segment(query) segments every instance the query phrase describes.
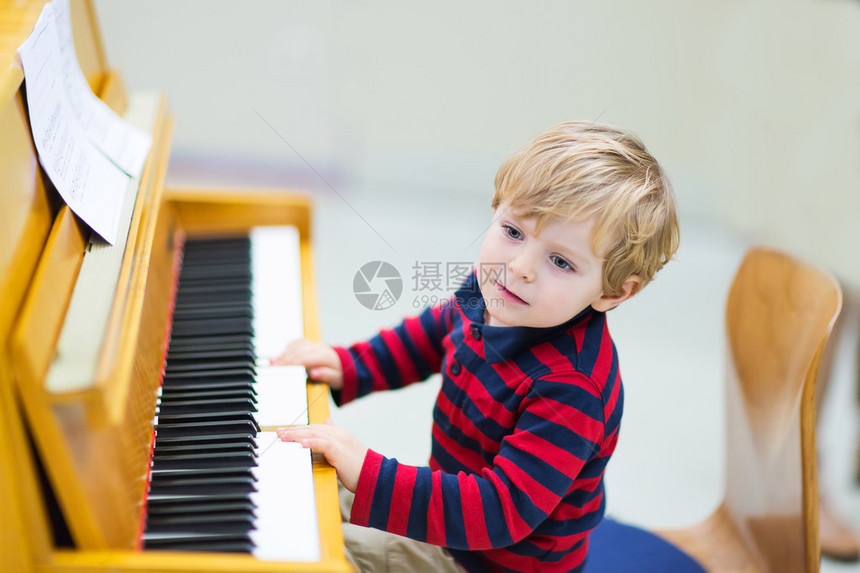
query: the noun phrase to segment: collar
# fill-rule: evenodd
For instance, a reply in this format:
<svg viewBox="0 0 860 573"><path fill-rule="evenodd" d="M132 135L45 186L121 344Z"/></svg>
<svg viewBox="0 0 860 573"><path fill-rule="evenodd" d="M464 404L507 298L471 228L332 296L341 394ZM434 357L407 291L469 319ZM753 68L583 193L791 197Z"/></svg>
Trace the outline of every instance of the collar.
<svg viewBox="0 0 860 573"><path fill-rule="evenodd" d="M458 307L465 320L480 326L486 359L491 365L511 360L524 351L569 330L578 324L585 321L595 312L591 305L566 322L552 327L542 328L521 326L505 327L497 327L486 325L484 319L486 305L479 287L476 273L473 273L455 294Z"/></svg>

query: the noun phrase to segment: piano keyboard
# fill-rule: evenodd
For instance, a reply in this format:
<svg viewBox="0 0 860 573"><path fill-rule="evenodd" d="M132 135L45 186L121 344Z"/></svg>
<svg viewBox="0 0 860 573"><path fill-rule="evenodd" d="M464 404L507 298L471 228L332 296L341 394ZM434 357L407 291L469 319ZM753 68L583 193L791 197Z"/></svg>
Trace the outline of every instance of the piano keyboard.
<svg viewBox="0 0 860 573"><path fill-rule="evenodd" d="M298 234L291 227L255 228L248 237L187 240L177 291L173 325L159 400L143 546L147 549L252 553L257 558L281 561L316 561L320 553L310 452L295 444L281 442L273 431L261 431L275 426L307 423L306 379L302 367L268 367L268 359L281 351L288 341L302 335Z"/></svg>

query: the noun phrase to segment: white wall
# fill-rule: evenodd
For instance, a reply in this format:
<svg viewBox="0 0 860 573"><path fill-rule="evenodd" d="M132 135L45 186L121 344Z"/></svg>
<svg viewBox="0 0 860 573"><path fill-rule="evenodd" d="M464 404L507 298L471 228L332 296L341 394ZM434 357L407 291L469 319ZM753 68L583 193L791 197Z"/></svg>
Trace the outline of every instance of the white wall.
<svg viewBox="0 0 860 573"><path fill-rule="evenodd" d="M704 217L756 239L776 244L829 267L860 288L860 265L856 265L860 234L860 2L845 0L783 0L704 2L502 2L184 1L96 1L110 59L133 89L165 89L177 121L172 175L176 178L205 165L210 177L223 176L225 164L264 184L297 184L326 191L305 160L342 193L354 185L413 194L416 206L440 190L472 192L489 197L495 169L505 156L547 126L570 118L594 119L631 128L639 134L673 177L684 222Z"/></svg>

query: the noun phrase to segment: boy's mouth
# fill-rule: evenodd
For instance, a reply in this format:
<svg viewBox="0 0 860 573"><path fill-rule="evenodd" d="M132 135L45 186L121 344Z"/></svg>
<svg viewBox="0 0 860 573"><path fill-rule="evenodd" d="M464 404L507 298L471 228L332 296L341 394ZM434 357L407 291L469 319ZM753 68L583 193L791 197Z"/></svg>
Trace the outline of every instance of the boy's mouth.
<svg viewBox="0 0 860 573"><path fill-rule="evenodd" d="M528 305L528 303L497 281L494 282L499 292L504 299L515 303L524 305Z"/></svg>

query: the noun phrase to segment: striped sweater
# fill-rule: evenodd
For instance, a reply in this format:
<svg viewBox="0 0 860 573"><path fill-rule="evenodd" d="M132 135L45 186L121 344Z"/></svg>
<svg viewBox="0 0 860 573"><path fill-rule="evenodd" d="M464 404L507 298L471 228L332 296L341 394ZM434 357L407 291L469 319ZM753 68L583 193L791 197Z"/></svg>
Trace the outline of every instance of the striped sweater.
<svg viewBox="0 0 860 573"><path fill-rule="evenodd" d="M339 405L374 391L398 388L441 371L442 383L433 413L432 450L429 467L406 466L369 449L360 474L351 516L351 522L446 547L467 571L582 571L587 553L589 533L602 518L605 506L603 477L606 465L616 445L623 403L623 394L616 353L603 313L588 308L569 321L555 328L491 327L484 324L484 304L474 273L450 300L350 348L336 348L344 369L344 389L332 394Z"/></svg>

